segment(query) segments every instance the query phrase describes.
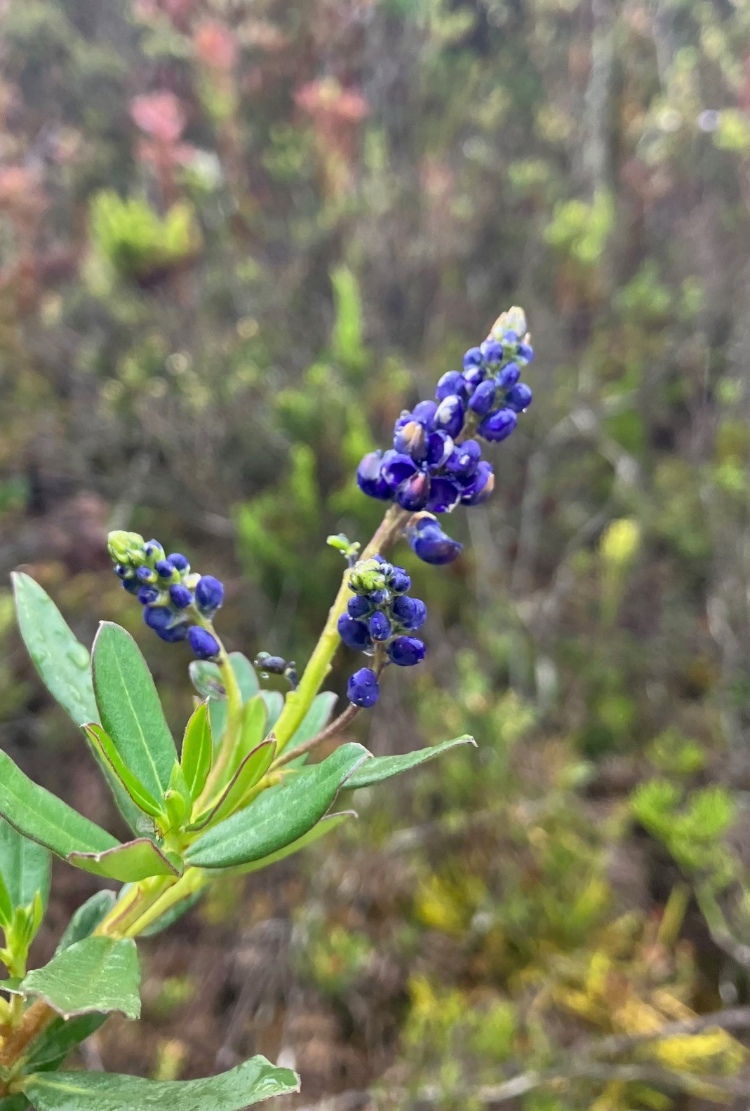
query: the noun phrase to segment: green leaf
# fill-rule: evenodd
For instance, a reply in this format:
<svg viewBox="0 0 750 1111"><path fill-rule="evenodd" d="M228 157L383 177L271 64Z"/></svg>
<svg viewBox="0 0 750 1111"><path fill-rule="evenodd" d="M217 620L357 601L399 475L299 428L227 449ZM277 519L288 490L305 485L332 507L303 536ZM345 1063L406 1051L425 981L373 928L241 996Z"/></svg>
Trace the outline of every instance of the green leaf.
<svg viewBox="0 0 750 1111"><path fill-rule="evenodd" d="M314 698L308 711L287 745L287 751L290 751L317 735L328 723L332 715L333 709L339 697L333 692L322 692Z"/></svg>
<svg viewBox="0 0 750 1111"><path fill-rule="evenodd" d="M74 1048L99 1029L106 1020L107 1015L95 1012L66 1019L59 1017L53 1020L43 1033L33 1044L32 1051L25 1065L26 1072L45 1071L55 1069Z"/></svg>
<svg viewBox="0 0 750 1111"><path fill-rule="evenodd" d="M261 1101L299 1091L299 1078L290 1070L273 1066L265 1058L258 1056L224 1073L203 1079L186 1081L155 1081L118 1074L92 1073L58 1073L32 1076L25 1085L25 1093L37 1111L153 1111L239 1111Z"/></svg>
<svg viewBox="0 0 750 1111"><path fill-rule="evenodd" d="M92 743L99 751L103 759L105 759L135 805L144 813L153 818L159 818L163 816L163 808L125 764L113 741L100 725L89 723L84 728Z"/></svg>
<svg viewBox="0 0 750 1111"><path fill-rule="evenodd" d="M346 790L352 790L373 785L400 774L433 759L448 750L457 746L468 744L476 745L474 738L468 735L460 737L428 748L397 756L374 758L355 771L346 784Z"/></svg>
<svg viewBox="0 0 750 1111"><path fill-rule="evenodd" d="M246 875L263 869L292 855L309 846L326 834L332 831L348 819L358 817L355 811L343 811L324 816L314 827L301 837L278 851L248 864L229 869L225 873L229 875Z"/></svg>
<svg viewBox="0 0 750 1111"><path fill-rule="evenodd" d="M131 939L116 939L108 937L91 936L56 954L46 966L34 970L27 975L21 986L23 993L40 996L55 1010L65 1018L92 1012L105 1013L117 1011L132 1019L137 1019L140 1014L140 970L135 942Z"/></svg>
<svg viewBox="0 0 750 1111"><path fill-rule="evenodd" d="M59 953L87 937L90 936L114 905L116 900L114 892L105 889L94 894L76 911L65 930L58 944L55 952Z"/></svg>
<svg viewBox="0 0 750 1111"><path fill-rule="evenodd" d="M210 697L207 702L209 719L213 746L215 751L223 737L226 728L228 716L228 705L225 698L220 698Z"/></svg>
<svg viewBox="0 0 750 1111"><path fill-rule="evenodd" d="M213 751L207 703L203 702L196 709L187 723L183 740L181 755L181 764L187 787L193 800L197 799L203 791L211 768Z"/></svg>
<svg viewBox="0 0 750 1111"><path fill-rule="evenodd" d="M105 621L100 626L93 648L93 680L102 725L113 741L124 763L153 797L160 798L168 788L172 769L177 760L177 753L148 667L134 640L125 629Z"/></svg>
<svg viewBox="0 0 750 1111"><path fill-rule="evenodd" d="M260 780L270 767L276 752L276 741L272 738L263 742L245 757L229 783L213 806L196 820L189 828L190 830L202 829L210 823L221 821L232 813L241 802L243 798Z"/></svg>
<svg viewBox="0 0 750 1111"><path fill-rule="evenodd" d="M113 847L103 851L90 853L74 851L69 854L68 860L71 865L93 874L126 883L138 882L153 876L162 875L175 877L181 875L183 870L181 864L168 857L154 842L146 837L122 844L117 844Z"/></svg>
<svg viewBox="0 0 750 1111"><path fill-rule="evenodd" d="M94 721L99 723L99 713L95 698L91 674L89 653L86 647L77 640L54 603L39 584L24 573L13 573L12 577L19 627L28 651L45 685L56 700L78 726ZM145 830L138 824L141 816L124 791L109 767L96 750L92 750L114 795L118 808L128 824L137 834Z"/></svg>
<svg viewBox="0 0 750 1111"><path fill-rule="evenodd" d="M188 667L190 678L196 690L202 699L213 698L220 699L225 698L225 691L219 667L214 662L193 660Z"/></svg>
<svg viewBox="0 0 750 1111"><path fill-rule="evenodd" d="M43 907L46 907L49 894L51 871L51 861L47 849L21 835L16 829L0 818L0 921L10 922L15 908L30 906L38 892L41 896Z"/></svg>
<svg viewBox="0 0 750 1111"><path fill-rule="evenodd" d="M244 704L243 709L240 742L238 749L238 755L241 760L261 743L266 734L267 710L266 703L260 695L256 695Z"/></svg>
<svg viewBox="0 0 750 1111"><path fill-rule="evenodd" d="M267 720L266 727L269 732L272 730L282 711L284 703L284 699L281 693L277 691L262 690L260 693L266 705L267 711Z"/></svg>
<svg viewBox="0 0 750 1111"><path fill-rule="evenodd" d="M31 1106L23 1095L17 1094L0 1100L0 1111L24 1111Z"/></svg>
<svg viewBox="0 0 750 1111"><path fill-rule="evenodd" d="M257 675L251 662L240 652L231 652L228 657L238 683L242 696L243 704L259 693L260 687Z"/></svg>
<svg viewBox="0 0 750 1111"><path fill-rule="evenodd" d="M345 780L370 755L361 745L349 743L341 746L321 763L287 775L286 781L276 787L264 790L250 806L211 828L188 849L186 859L191 865L208 868L224 868L248 863L270 855L301 837L319 821L328 809Z"/></svg>
<svg viewBox="0 0 750 1111"><path fill-rule="evenodd" d="M16 572L11 575L19 627L26 647L43 681L54 698L68 713L77 725L99 720L90 671L88 650L76 638L54 603L41 586L26 574Z"/></svg>
<svg viewBox="0 0 750 1111"><path fill-rule="evenodd" d="M118 847L116 839L25 775L4 751L0 751L0 815L20 833L66 859L74 852L99 853Z"/></svg>

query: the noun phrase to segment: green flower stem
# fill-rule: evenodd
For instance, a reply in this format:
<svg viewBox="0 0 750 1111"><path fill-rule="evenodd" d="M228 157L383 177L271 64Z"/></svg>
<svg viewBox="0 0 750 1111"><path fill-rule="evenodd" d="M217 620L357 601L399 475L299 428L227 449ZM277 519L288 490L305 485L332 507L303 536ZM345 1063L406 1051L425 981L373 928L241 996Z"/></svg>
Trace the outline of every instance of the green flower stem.
<svg viewBox="0 0 750 1111"><path fill-rule="evenodd" d="M241 733L243 701L240 688L230 661L222 643L210 621L198 615L197 622L215 637L220 646L220 654L217 661L227 698L227 723L224 736L218 751L218 756L196 807L204 807L217 791L224 785L228 770L232 767Z"/></svg>
<svg viewBox="0 0 750 1111"><path fill-rule="evenodd" d="M304 671L297 689L287 695L284 708L273 729L277 744L277 751L281 753L300 725L327 675L340 641L337 627L338 619L345 610L350 594L348 585L350 568L344 572L341 585L321 635ZM394 505L389 508L379 527L359 558L363 560L384 552L397 540L410 516L409 512Z"/></svg>
<svg viewBox="0 0 750 1111"><path fill-rule="evenodd" d="M209 878L206 872L197 868L188 868L180 879L173 883L164 891L128 926L120 936L135 938L153 924L169 910L177 904L195 894L208 884Z"/></svg>

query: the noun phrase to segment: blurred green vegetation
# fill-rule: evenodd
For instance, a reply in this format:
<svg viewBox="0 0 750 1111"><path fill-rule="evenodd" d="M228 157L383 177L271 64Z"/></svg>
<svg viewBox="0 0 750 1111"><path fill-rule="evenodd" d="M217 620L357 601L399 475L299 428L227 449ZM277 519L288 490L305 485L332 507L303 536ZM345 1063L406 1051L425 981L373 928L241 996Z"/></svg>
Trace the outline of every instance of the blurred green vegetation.
<svg viewBox="0 0 750 1111"><path fill-rule="evenodd" d="M292 1043L307 1088L322 1094L381 1081L384 1106L412 1107L426 1085L442 1108L482 1107L481 1090L533 1069L560 1076L599 1034L638 1036L748 998L738 943L750 943L745 810L750 776L750 560L750 378L747 371L750 309L750 10L745 4L579 0L131 0L11 0L2 7L3 63L0 79L0 515L4 571L25 564L55 596L84 640L102 616L122 622L142 641L177 729L190 709L184 650L156 644L106 566L106 528L130 527L190 553L192 565L226 578L229 598L221 623L230 647L284 654L304 663L337 586L342 560L324 541L333 532L365 543L379 519L379 505L359 495L352 474L362 453L387 443L394 418L483 337L501 309L523 303L534 338L534 404L514 437L493 451L499 481L491 503L449 521L466 554L447 568L431 568L400 552L430 610L427 665L393 679L365 729L379 754L471 731L480 744L416 775L398 797L358 802L362 820L268 890L227 885L194 919L200 957L221 922L233 933L297 907L284 1025L259 1004L252 1034L271 1056ZM719 1079L743 1077L747 1058L735 1035L711 1029L648 1043L601 1066L518 1094L522 1111L658 1111L722 1100ZM101 809L78 746L22 659L6 590L0 596L0 714L6 744L58 790ZM200 971L170 957L151 993L163 1033L104 1038L104 1056L165 1076L210 1069L236 1026L232 991L215 1002L216 1029L181 1031L183 986L201 983ZM342 658L330 683L341 694L351 660ZM630 1063L644 1078L622 1080L615 1067ZM311 1035L294 1006L317 1016Z"/></svg>

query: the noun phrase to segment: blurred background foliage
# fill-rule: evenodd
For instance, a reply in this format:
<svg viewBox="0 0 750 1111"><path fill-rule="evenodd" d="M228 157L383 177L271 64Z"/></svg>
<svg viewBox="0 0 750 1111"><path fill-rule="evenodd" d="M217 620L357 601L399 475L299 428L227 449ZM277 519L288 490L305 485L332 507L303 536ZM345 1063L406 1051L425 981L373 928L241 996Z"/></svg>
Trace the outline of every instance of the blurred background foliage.
<svg viewBox="0 0 750 1111"><path fill-rule="evenodd" d="M502 1104L528 1111L628 1111L725 1105L750 1085L742 1033L712 1029L638 1042L666 1025L748 1001L747 792L750 788L750 374L750 5L737 0L3 0L0 93L0 559L5 573L22 564L50 589L83 639L103 616L124 623L143 643L177 728L191 704L182 649L160 650L108 569L103 537L110 526L138 529L229 581L222 627L230 646L306 659L342 568L324 537L338 531L365 542L380 515L352 481L359 456L387 440L393 420L483 335L502 308L523 304L534 336L534 406L514 438L497 449L498 490L487 506L450 522L467 551L447 569L407 563L430 606L428 663L419 675L393 675L377 713L357 728L379 754L471 731L481 746L421 772L395 797L360 800L361 820L304 862L221 888L151 952L144 1026L110 1023L94 1041L87 1063L166 1077L202 1074L257 1050L301 1067L305 1100L335 1096L334 1111L368 1107L471 1109ZM35 774L100 820L114 820L81 744L47 701L22 654L6 588L0 595L2 742ZM88 890L87 879L59 872L57 926ZM597 1057L597 1035L626 1036ZM346 666L330 680L340 694Z"/></svg>

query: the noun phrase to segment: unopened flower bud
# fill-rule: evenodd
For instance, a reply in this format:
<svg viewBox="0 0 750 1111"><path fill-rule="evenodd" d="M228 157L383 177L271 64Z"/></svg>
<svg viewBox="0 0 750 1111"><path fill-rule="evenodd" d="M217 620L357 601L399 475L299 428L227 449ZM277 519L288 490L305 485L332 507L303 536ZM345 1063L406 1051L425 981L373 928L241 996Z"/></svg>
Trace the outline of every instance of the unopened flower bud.
<svg viewBox="0 0 750 1111"><path fill-rule="evenodd" d="M211 660L217 658L220 654L220 645L216 638L207 630L199 626L192 626L189 630L187 635L191 647L196 657L200 659Z"/></svg>
<svg viewBox="0 0 750 1111"><path fill-rule="evenodd" d="M379 699L379 688L377 674L370 668L362 668L353 674L348 681L347 694L351 703L362 708L371 708Z"/></svg>

